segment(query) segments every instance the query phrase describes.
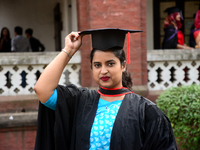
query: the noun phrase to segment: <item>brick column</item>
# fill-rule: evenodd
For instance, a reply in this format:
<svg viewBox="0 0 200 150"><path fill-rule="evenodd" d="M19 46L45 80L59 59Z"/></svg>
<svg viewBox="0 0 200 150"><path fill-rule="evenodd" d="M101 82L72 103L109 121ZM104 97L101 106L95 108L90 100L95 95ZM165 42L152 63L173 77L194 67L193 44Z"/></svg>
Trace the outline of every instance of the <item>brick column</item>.
<svg viewBox="0 0 200 150"><path fill-rule="evenodd" d="M146 0L126 0L120 1L112 0L106 1L108 0L77 0L78 20L78 27L80 31L87 29L106 28L123 28L128 29L143 30L143 33L135 33L131 34L130 39L131 58L131 62L128 66L128 70L131 72L134 85L138 86L147 84L147 69L146 64L147 66L146 55ZM81 68L81 85L83 86L92 87L97 86L92 79L93 78L91 74L89 59L86 58L88 57L91 49L91 43L90 39L87 35L83 40L83 44L81 48L82 61ZM126 51L126 41L123 49Z"/></svg>
<svg viewBox="0 0 200 150"><path fill-rule="evenodd" d="M84 36L83 38L83 42L81 48L80 47L81 53L81 86L86 87L91 87L91 80L92 78L90 66L89 56L91 49L91 47L90 36ZM90 6L88 4L88 0L77 0L77 8L78 26L78 30L81 31L88 29L90 29L90 25L88 13L88 9L90 9Z"/></svg>

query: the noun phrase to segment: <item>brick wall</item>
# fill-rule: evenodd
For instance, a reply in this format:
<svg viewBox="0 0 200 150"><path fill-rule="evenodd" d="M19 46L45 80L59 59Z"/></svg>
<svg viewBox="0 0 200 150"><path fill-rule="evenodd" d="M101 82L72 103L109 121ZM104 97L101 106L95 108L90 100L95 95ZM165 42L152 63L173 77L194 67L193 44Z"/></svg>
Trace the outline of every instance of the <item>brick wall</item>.
<svg viewBox="0 0 200 150"><path fill-rule="evenodd" d="M37 115L39 102L36 96L30 95L21 96L23 95L19 96L0 96L0 150L33 150L34 148L36 136Z"/></svg>
<svg viewBox="0 0 200 150"><path fill-rule="evenodd" d="M132 73L132 79L136 89L144 89L144 91L148 91L145 87L147 83L146 52L146 0L108 0L77 0L78 22L78 28L80 32L86 29L105 28L122 28L139 30L143 30L143 33L139 33L131 34L130 39L131 58L131 62L128 66L129 71ZM10 103L3 101L1 102L2 106L9 105L18 112L26 111L25 114L33 116L32 123L27 122L27 124L21 123L20 122L21 126L5 126L0 128L0 150L33 150L35 141L36 133L36 123L35 114L29 114L28 111L37 111L38 101L32 100L31 106L29 102L20 100L19 103L9 101ZM81 49L81 55L82 59L81 66L81 85L89 87L96 87L97 86L93 79L90 67L90 62L88 58L91 50L92 49L91 45L90 36L85 36L83 39L83 43ZM0 109L2 114L8 111L12 113L15 111L9 108L5 109L2 107ZM124 48L126 51L126 42ZM19 112L19 117L21 115ZM144 84L144 88L142 87Z"/></svg>
<svg viewBox="0 0 200 150"><path fill-rule="evenodd" d="M0 150L32 150L34 149L36 133L36 126L32 126L34 127L28 127L12 128L8 128L0 129Z"/></svg>
<svg viewBox="0 0 200 150"><path fill-rule="evenodd" d="M143 33L135 33L130 35L131 62L128 66L129 71L131 72L134 85L147 85L147 69L146 64L147 66L146 55L146 0L122 0L124 1L116 0L108 0L110 1L104 0L77 0L78 20L78 28L80 32L87 29L106 28L122 28L139 30L143 30ZM83 39L83 43L81 49L82 60L81 67L81 86L93 87L97 86L94 80L90 80L93 78L91 73L90 64L88 57L92 48L91 49L91 45L90 36L86 35ZM126 50L126 42L125 44L124 50Z"/></svg>

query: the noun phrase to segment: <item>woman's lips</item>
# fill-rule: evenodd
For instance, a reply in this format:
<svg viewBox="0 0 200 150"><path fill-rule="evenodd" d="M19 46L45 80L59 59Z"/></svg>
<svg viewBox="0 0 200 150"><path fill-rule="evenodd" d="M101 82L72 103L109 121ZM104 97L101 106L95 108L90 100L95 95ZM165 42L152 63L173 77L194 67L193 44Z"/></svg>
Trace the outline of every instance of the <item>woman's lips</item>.
<svg viewBox="0 0 200 150"><path fill-rule="evenodd" d="M103 81L105 81L109 80L110 77L107 76L99 78Z"/></svg>

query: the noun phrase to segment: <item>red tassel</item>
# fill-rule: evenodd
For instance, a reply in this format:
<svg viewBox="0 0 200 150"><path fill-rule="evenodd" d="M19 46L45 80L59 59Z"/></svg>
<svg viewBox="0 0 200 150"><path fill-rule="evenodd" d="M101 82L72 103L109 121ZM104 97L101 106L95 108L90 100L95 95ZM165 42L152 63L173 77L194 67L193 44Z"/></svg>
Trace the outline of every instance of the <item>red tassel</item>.
<svg viewBox="0 0 200 150"><path fill-rule="evenodd" d="M128 32L127 43L127 63L130 64L130 32Z"/></svg>

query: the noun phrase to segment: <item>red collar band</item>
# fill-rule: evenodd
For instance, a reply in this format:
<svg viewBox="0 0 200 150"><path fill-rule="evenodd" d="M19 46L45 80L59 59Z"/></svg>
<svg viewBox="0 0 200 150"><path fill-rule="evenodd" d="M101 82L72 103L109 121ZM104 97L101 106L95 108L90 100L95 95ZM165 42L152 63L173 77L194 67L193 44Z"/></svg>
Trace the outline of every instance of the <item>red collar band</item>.
<svg viewBox="0 0 200 150"><path fill-rule="evenodd" d="M125 87L117 88L110 88L100 87L97 91L100 95L105 96L112 97L121 96L127 94L133 93L133 92L129 90L129 89Z"/></svg>

